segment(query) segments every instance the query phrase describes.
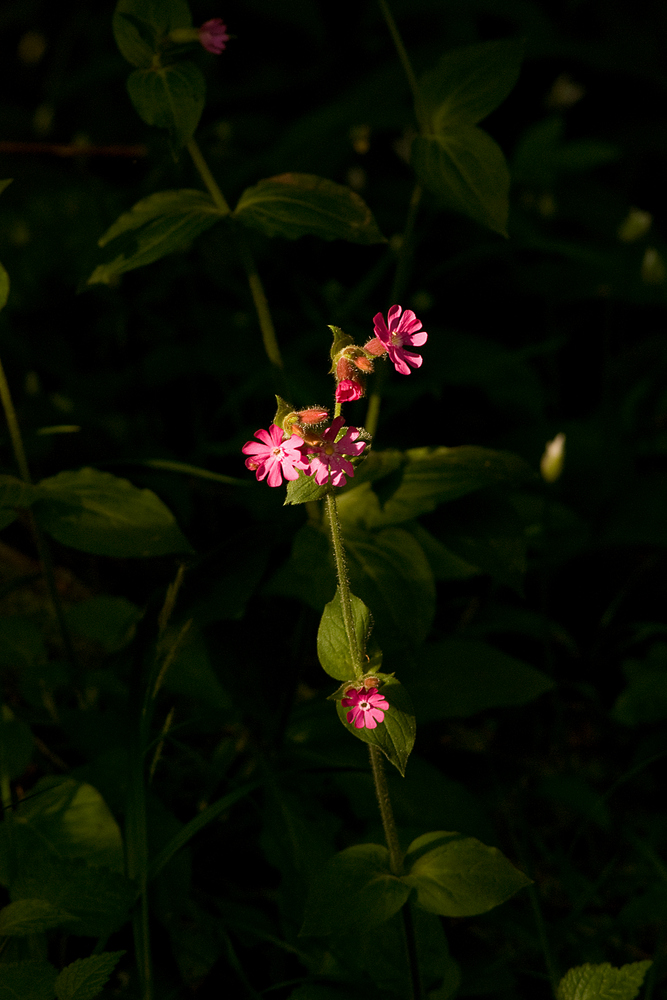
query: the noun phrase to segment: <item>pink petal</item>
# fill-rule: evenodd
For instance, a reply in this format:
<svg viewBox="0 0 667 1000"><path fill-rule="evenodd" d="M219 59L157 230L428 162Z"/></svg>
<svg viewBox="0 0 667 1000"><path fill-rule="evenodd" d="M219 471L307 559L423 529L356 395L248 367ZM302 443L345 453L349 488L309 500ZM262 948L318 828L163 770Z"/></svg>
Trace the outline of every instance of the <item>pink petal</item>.
<svg viewBox="0 0 667 1000"><path fill-rule="evenodd" d="M268 479L268 485L271 487L276 487L282 484L281 468L280 461L274 458L269 470ZM266 465L269 465L268 461Z"/></svg>
<svg viewBox="0 0 667 1000"><path fill-rule="evenodd" d="M271 449L267 448L267 446L256 441L250 441L243 445L242 452L247 455L253 455L266 454L270 453Z"/></svg>
<svg viewBox="0 0 667 1000"><path fill-rule="evenodd" d="M270 430L260 429L256 431L254 436L259 439L270 448L276 447L276 444L280 444L280 441L276 442L274 441L271 432L276 425L272 425Z"/></svg>
<svg viewBox="0 0 667 1000"><path fill-rule="evenodd" d="M411 336L410 341L411 346L423 346L426 342L428 338L428 334L424 332L416 333Z"/></svg>
<svg viewBox="0 0 667 1000"><path fill-rule="evenodd" d="M387 315L388 325L390 330L394 329L394 321L400 317L403 308L399 305L393 305L389 310Z"/></svg>
<svg viewBox="0 0 667 1000"><path fill-rule="evenodd" d="M366 728L370 729L374 729L378 726L372 715L371 711L366 710L365 715L365 724Z"/></svg>

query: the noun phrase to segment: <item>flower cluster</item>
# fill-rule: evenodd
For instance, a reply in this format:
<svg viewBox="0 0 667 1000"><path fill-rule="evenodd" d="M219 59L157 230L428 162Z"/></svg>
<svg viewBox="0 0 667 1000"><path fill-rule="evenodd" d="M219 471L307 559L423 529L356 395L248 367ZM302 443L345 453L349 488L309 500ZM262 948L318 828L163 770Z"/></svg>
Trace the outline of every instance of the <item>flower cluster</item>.
<svg viewBox="0 0 667 1000"><path fill-rule="evenodd" d="M389 708L389 703L376 687L367 688L363 687L360 689L350 688L341 702L342 706L350 709L347 714L347 723L358 729L364 728L375 729L379 723L383 723L385 713Z"/></svg>
<svg viewBox="0 0 667 1000"><path fill-rule="evenodd" d="M394 305L389 310L386 322L381 312L374 316L374 336L361 348L356 345L345 346L335 357L333 370L337 379L336 403L353 401L363 396L365 391L364 376L373 371L373 362L375 358L388 355L398 372L405 375L410 374L410 368L420 368L423 362L422 356L406 348L424 346L429 336L422 329L422 324L411 309L403 311L401 305Z"/></svg>
<svg viewBox="0 0 667 1000"><path fill-rule="evenodd" d="M366 441L358 441L360 430L349 426L339 439L339 435L345 423L344 417L338 416L323 433L304 432L306 439L295 433L285 437L283 429L272 423L268 431L261 429L254 433L258 441L247 441L242 450L248 457L245 463L247 468L255 472L258 480L267 479L269 486L281 486L283 475L286 480L297 480L300 471L307 475L313 475L318 486L330 483L335 486L346 485L346 475L353 476L354 468L349 458L359 457L366 446ZM317 414L323 411L313 410Z"/></svg>

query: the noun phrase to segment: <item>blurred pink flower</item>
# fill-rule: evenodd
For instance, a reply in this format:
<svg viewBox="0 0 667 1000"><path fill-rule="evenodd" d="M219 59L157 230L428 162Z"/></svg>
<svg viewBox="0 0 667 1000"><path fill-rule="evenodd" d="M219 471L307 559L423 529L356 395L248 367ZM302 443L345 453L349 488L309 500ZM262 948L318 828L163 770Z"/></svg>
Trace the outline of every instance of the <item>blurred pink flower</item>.
<svg viewBox="0 0 667 1000"><path fill-rule="evenodd" d="M363 688L359 690L353 689L349 690L341 703L343 707L350 707L347 717L348 724L354 724L355 728L364 728L375 729L378 724L383 722L385 713L389 708L389 702L379 693L377 688L373 687L367 690Z"/></svg>
<svg viewBox="0 0 667 1000"><path fill-rule="evenodd" d="M220 18L213 18L202 24L198 30L199 34L199 40L204 49L213 54L220 54L225 49L226 44L230 37L227 32L226 26Z"/></svg>
<svg viewBox="0 0 667 1000"><path fill-rule="evenodd" d="M386 323L381 313L376 314L374 318L374 330L377 340L383 344L398 372L405 375L410 374L409 364L414 368L420 368L423 362L421 355L406 350L405 347L416 347L424 345L428 337L428 333L420 332L422 325L412 310L403 311L401 305L394 305L389 309ZM375 341L371 341L365 346L365 350L369 351L369 344L375 345ZM369 353L376 353L372 346Z"/></svg>
<svg viewBox="0 0 667 1000"><path fill-rule="evenodd" d="M336 402L347 402L356 400L362 397L364 393L363 387L359 381L355 379L344 379L338 383L336 390L335 398Z"/></svg>
<svg viewBox="0 0 667 1000"><path fill-rule="evenodd" d="M273 423L268 431L263 429L256 431L255 436L261 443L254 441L246 442L242 449L243 453L250 456L245 463L247 468L256 472L256 478L260 481L268 476L268 485L273 488L281 485L283 476L288 480L297 480L299 468L310 474L309 462L304 455L304 440L296 434L284 439L283 430Z"/></svg>
<svg viewBox="0 0 667 1000"><path fill-rule="evenodd" d="M342 486L346 484L345 474L354 476L354 468L346 456L359 456L366 446L365 442L356 440L359 436L359 430L355 428L348 428L342 438L336 443L336 437L345 422L344 417L340 416L333 420L329 428L322 432L320 440L315 444L309 444L308 451L310 458L310 472L314 473L317 484L322 485L330 481L333 486Z"/></svg>

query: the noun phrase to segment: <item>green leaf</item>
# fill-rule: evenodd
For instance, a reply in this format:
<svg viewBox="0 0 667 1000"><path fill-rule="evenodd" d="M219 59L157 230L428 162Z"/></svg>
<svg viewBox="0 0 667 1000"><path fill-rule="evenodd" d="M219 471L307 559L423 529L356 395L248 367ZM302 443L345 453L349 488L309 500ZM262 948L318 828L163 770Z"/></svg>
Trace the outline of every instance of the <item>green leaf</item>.
<svg viewBox="0 0 667 1000"><path fill-rule="evenodd" d="M185 0L119 0L113 16L113 30L115 39L119 49L127 61L138 67L150 67L154 56L158 51L158 42L174 28L190 27L192 23L189 8Z"/></svg>
<svg viewBox="0 0 667 1000"><path fill-rule="evenodd" d="M118 930L126 921L136 896L136 887L119 871L89 866L81 860L68 860L37 852L21 868L9 887L12 900L35 898L47 900L55 907L66 910L81 921L76 927L77 935L95 937L105 936Z"/></svg>
<svg viewBox="0 0 667 1000"><path fill-rule="evenodd" d="M66 911L60 909L41 899L21 899L7 905L0 912L0 936L24 936L40 933L77 919Z"/></svg>
<svg viewBox="0 0 667 1000"><path fill-rule="evenodd" d="M44 777L38 781L27 798L17 807L15 829L20 827L20 840L25 851L43 853L46 848L59 858L80 858L89 863L114 869L118 874L124 871L123 845L119 827L100 793L90 785L71 778Z"/></svg>
<svg viewBox="0 0 667 1000"><path fill-rule="evenodd" d="M163 681L165 688L173 693L202 702L211 710L225 713L230 711L232 707L229 697L212 668L206 645L198 628L188 629L166 671ZM172 634L168 632L164 639L165 647L172 637L175 641L179 630L175 630Z"/></svg>
<svg viewBox="0 0 667 1000"><path fill-rule="evenodd" d="M314 476L306 476L303 472L299 472L299 479L288 481L284 505L296 505L322 499L334 488L327 484L320 486L316 483Z"/></svg>
<svg viewBox="0 0 667 1000"><path fill-rule="evenodd" d="M107 982L119 960L124 955L125 951L105 952L86 958L76 960L64 968L59 974L55 984L55 993L58 1000L95 1000Z"/></svg>
<svg viewBox="0 0 667 1000"><path fill-rule="evenodd" d="M419 89L422 99L422 109L433 132L438 133L455 123L474 124L483 119L505 99L513 88L518 78L523 52L523 43L516 39L505 39L472 45L447 53L436 68L423 74L419 81Z"/></svg>
<svg viewBox="0 0 667 1000"><path fill-rule="evenodd" d="M361 844L343 850L326 863L317 874L306 904L302 935L322 936L363 927L370 927L382 924L402 908L411 891L399 878L391 874L388 851L384 846L373 844Z"/></svg>
<svg viewBox="0 0 667 1000"><path fill-rule="evenodd" d="M47 961L24 961L0 964L0 1000L53 1000L57 970Z"/></svg>
<svg viewBox="0 0 667 1000"><path fill-rule="evenodd" d="M321 666L329 676L342 681L354 678L357 674L358 664L353 664L343 618L340 588L338 585L334 599L325 606L318 630L317 641L317 651ZM351 593L352 612L358 647L362 657L365 652L367 640L372 626L372 618L369 610L363 602Z"/></svg>
<svg viewBox="0 0 667 1000"><path fill-rule="evenodd" d="M10 288L10 282L9 275L4 267L0 262L0 311L6 304L8 299Z"/></svg>
<svg viewBox="0 0 667 1000"><path fill-rule="evenodd" d="M414 744L416 732L414 712L410 698L406 690L393 676L381 673L376 674L381 684L378 690L389 703L389 708L385 713L383 722L378 724L375 729L362 728L358 729L347 721L348 708L343 707L341 701L337 699L336 706L339 718L347 730L362 741L380 748L387 758L404 777L406 765Z"/></svg>
<svg viewBox="0 0 667 1000"><path fill-rule="evenodd" d="M432 571L422 549L413 535L401 528L388 528L374 533L344 526L344 539L352 589L372 611L378 641L385 651L415 646L424 641L430 630L435 612L435 585Z"/></svg>
<svg viewBox="0 0 667 1000"><path fill-rule="evenodd" d="M473 125L461 125L429 137L417 136L412 145L411 161L420 183L432 193L444 207L460 212L503 236L507 236L510 176L504 156L500 148L489 135Z"/></svg>
<svg viewBox="0 0 667 1000"><path fill-rule="evenodd" d="M126 480L92 468L84 468L77 471L62 472L41 482L39 488L43 498L34 507L37 522L58 541L65 545L93 554L120 557L144 557L191 552L191 547L180 531L172 514L159 498L150 490L137 488Z"/></svg>
<svg viewBox="0 0 667 1000"><path fill-rule="evenodd" d="M424 909L443 916L458 917L481 914L499 905L532 881L514 867L497 848L487 846L475 838L447 831L436 831L421 836L412 842L404 860L409 873L401 878L405 884L417 890L417 901Z"/></svg>
<svg viewBox="0 0 667 1000"><path fill-rule="evenodd" d="M489 708L523 705L554 688L554 682L545 674L520 660L508 655L481 641L462 639L450 639L424 646L418 671L412 683L412 693L420 722L444 718L467 717Z"/></svg>
<svg viewBox="0 0 667 1000"><path fill-rule="evenodd" d="M561 980L557 989L557 1000L633 1000L638 994L647 971L653 963L648 960L626 964L620 968L613 967L608 963L594 965L589 963L570 969Z"/></svg>
<svg viewBox="0 0 667 1000"><path fill-rule="evenodd" d="M308 174L288 173L263 180L243 192L233 215L245 225L260 230L269 236L282 236L293 240L305 235L314 235L326 240L342 239L355 243L368 245L386 241L379 230L370 210L361 197L350 189L326 179Z"/></svg>
<svg viewBox="0 0 667 1000"><path fill-rule="evenodd" d="M188 60L156 68L133 70L127 81L127 90L137 113L148 125L169 130L176 152L191 139L198 125L205 103L206 88L204 78L196 65Z"/></svg>
<svg viewBox="0 0 667 1000"><path fill-rule="evenodd" d="M223 216L208 194L192 189L181 189L155 193L137 203L129 212L123 213L98 241L100 247L104 247L111 241L121 238L118 248L122 250L112 261L98 265L88 280L88 284L108 283L123 273L152 263L170 253L183 248Z"/></svg>
<svg viewBox="0 0 667 1000"><path fill-rule="evenodd" d="M418 448L406 451L401 462L398 457L400 453L390 453L385 475L402 469L402 474L392 482L393 491L381 501L377 493L368 482L344 491L339 497L338 503L340 518L345 522L359 522L367 528L385 527L413 519L436 508L440 503L451 501L485 487L499 485L517 485L536 475L522 459L511 453L471 446L454 447ZM371 475L375 470L375 452L371 454L360 470L360 477L364 476L365 467L371 462Z"/></svg>

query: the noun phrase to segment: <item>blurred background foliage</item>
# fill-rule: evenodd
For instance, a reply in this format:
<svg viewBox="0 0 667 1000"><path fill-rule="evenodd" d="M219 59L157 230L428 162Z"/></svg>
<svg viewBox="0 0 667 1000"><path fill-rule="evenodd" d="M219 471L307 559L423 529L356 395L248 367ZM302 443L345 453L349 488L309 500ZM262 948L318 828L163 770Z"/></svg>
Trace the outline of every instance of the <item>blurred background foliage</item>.
<svg viewBox="0 0 667 1000"><path fill-rule="evenodd" d="M408 160L415 125L407 86L379 9L371 0L330 5L308 0L227 2L223 11L193 2L194 24L222 15L234 37L220 58L197 53L209 92L198 141L230 202L258 179L291 170L319 174L360 192L389 242L375 247L251 236L287 368L283 387L266 359L243 270L225 226L216 226L187 249L122 277L115 287L85 285L100 258L96 241L121 212L157 189L201 186L189 158L173 159L165 135L142 124L124 89L128 69L111 36L112 3L6 0L1 11L0 177L14 178L0 204L0 257L12 278L10 300L0 319L0 351L14 394L35 479L88 463L154 490L171 509L196 552L186 575L183 616L196 622L164 681L179 725L155 775L153 804L156 845L215 795L267 767L269 791L202 833L198 853L167 870L155 893L162 929L175 951L158 975L176 997L179 979L201 997L283 983L286 997L309 965L297 936L306 872L337 847L380 834L364 763L323 699L330 689L315 660L316 611L329 594L295 582L291 543L298 530L298 564L325 562L317 531L304 532L304 507L283 507L283 492L257 485L242 467L240 445L272 418L276 390L299 406L330 403L329 323L357 338L371 336L373 314L386 308L413 182ZM560 971L583 961L627 962L655 956L646 995L665 995L667 918L666 833L663 807L667 704L665 547L667 543L667 253L664 212L667 10L663 4L622 0L394 0L392 9L418 74L452 47L505 37L524 39L525 57L518 86L483 125L504 150L513 175L508 240L441 208L426 194L417 217L407 307L413 308L430 334L423 368L410 379L387 378L375 448L476 445L518 452L536 471L546 440L567 433L566 462L558 483L452 501L421 519L434 541L428 555L438 583L433 638L461 676L452 708L434 709L439 655L411 667L421 729L405 783L391 775L398 819L415 836L427 828L460 829L499 846L535 880L536 890L485 917L447 922L450 944L463 969L460 996L548 996L542 934ZM29 532L17 522L3 532L1 655L9 705L32 730L12 772L26 793L40 776L67 773L94 784L117 817L123 810L123 769L133 662L127 643L145 606L155 609L177 563L94 557L56 546L57 573L83 661L92 672L87 703L73 703L56 636L48 630ZM553 688L528 706L514 665L515 695L466 704L464 675L502 670L505 657L548 674ZM169 460L244 480L243 486L167 469ZM364 423L364 401L349 406L349 423ZM3 472L13 472L8 436L3 432ZM466 640L467 659L457 668L457 643ZM44 620L43 639L24 622Z"/></svg>

